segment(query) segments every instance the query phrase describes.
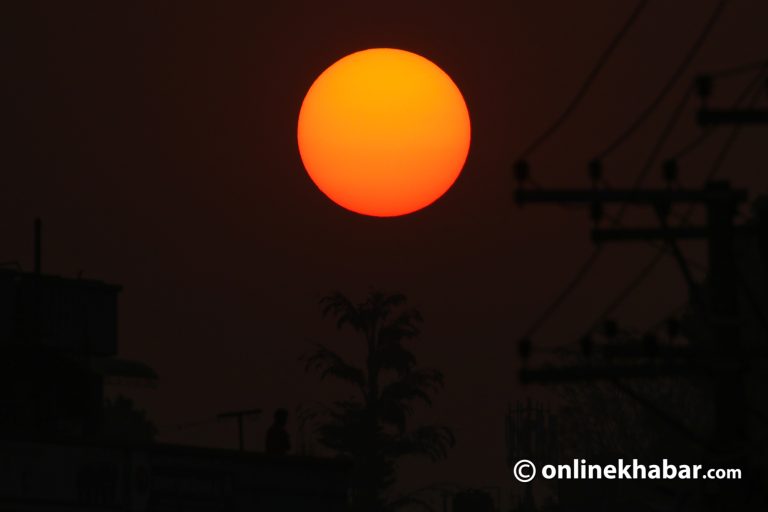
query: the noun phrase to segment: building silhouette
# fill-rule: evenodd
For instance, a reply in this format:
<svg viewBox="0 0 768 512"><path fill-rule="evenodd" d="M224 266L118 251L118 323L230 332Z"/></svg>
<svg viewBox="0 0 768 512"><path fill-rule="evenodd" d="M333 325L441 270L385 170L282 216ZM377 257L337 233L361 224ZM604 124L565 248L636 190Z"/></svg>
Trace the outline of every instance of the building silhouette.
<svg viewBox="0 0 768 512"><path fill-rule="evenodd" d="M154 380L157 374L144 363L118 358L117 322L119 286L93 280L64 278L40 273L38 249L34 273L13 269L0 269L0 479L0 510L30 511L77 510L148 511L268 510L273 511L336 511L345 509L347 466L339 461L303 456L278 455L152 443L152 426L146 420L134 421L129 400L105 401L105 380L110 378ZM105 415L105 402L109 408L123 413Z"/></svg>

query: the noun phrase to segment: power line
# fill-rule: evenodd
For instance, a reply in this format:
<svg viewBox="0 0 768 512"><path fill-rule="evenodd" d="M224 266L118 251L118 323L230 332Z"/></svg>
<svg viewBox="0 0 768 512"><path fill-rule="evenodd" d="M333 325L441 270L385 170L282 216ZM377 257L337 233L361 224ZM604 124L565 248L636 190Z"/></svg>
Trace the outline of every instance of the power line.
<svg viewBox="0 0 768 512"><path fill-rule="evenodd" d="M653 100L627 128L603 150L598 155L598 159L603 159L612 153L622 145L640 128L650 115L659 105L671 90L692 62L716 24L728 0L720 0L714 9L703 29L675 71L670 79L659 92Z"/></svg>
<svg viewBox="0 0 768 512"><path fill-rule="evenodd" d="M617 295L604 309L596 318L582 336L576 340L584 339L590 335L594 330L625 302L634 291L639 287L658 265L666 254L666 249L662 248L654 254L654 255L641 269L622 289ZM557 352L566 352L571 343L568 343L553 349Z"/></svg>
<svg viewBox="0 0 768 512"><path fill-rule="evenodd" d="M647 176L677 124L690 98L693 91L693 87L689 87L674 110L660 135L654 144L645 162L635 178L633 185L634 189L638 189ZM619 207L615 224L619 224L626 209L627 204L625 203Z"/></svg>
<svg viewBox="0 0 768 512"><path fill-rule="evenodd" d="M601 158L612 152L622 144L645 120L667 95L698 52L722 13L727 0L721 0L714 9L708 21L680 64L673 75L654 100L629 127L605 150L600 154ZM595 266L602 252L603 245L596 247L588 258L580 267L565 287L544 310L536 319L527 330L523 338L530 345L530 339L556 312L559 308L583 281ZM656 157L675 125L690 95L691 89L689 88L674 112L635 181L635 188L639 187ZM636 9L641 11L644 5L639 5ZM621 214L616 220L617 225L621 218ZM620 210L623 215L624 205ZM661 254L665 253L662 247Z"/></svg>
<svg viewBox="0 0 768 512"><path fill-rule="evenodd" d="M702 145L710 136L716 132L717 126L709 126L698 134L689 142L684 145L679 149L673 152L669 158L671 160L678 160L683 158ZM732 108L738 108L746 100L750 97L756 87L759 87L768 67L768 62L764 62L761 69L742 91L732 105Z"/></svg>
<svg viewBox="0 0 768 512"><path fill-rule="evenodd" d="M678 316L687 309L690 304L690 301L685 301L667 312L666 314L662 316L662 319L657 321L644 329L644 332L654 332L659 330L663 326L672 318Z"/></svg>
<svg viewBox="0 0 768 512"><path fill-rule="evenodd" d="M603 321L625 301L630 295L650 274L666 253L666 248L662 247L618 295L609 304L593 323L587 333L591 333L599 323ZM741 125L732 128L731 133L718 154L712 167L705 177L705 182L710 180L718 174L726 158L739 136ZM753 93L747 106L753 106L760 96L760 90L755 91L755 85L760 83L761 72L757 78L751 82L741 94L737 102L739 103L748 97L750 92ZM686 224L696 207L691 205L681 217L681 225ZM764 318L759 319L765 323Z"/></svg>
<svg viewBox="0 0 768 512"><path fill-rule="evenodd" d="M768 64L768 59L765 58L760 60L723 69L716 71L706 73L707 76L713 77L724 78L741 74L759 68L765 68Z"/></svg>
<svg viewBox="0 0 768 512"><path fill-rule="evenodd" d="M741 132L742 125L737 125L732 127L729 135L715 158L712 166L705 176L704 181L709 181L718 175L728 155L732 149ZM759 87L762 75L768 70L768 64L766 64L761 71L742 93L737 103L748 99L746 107L752 107L756 104L760 97L762 92ZM687 221L696 206L691 205L684 216Z"/></svg>
<svg viewBox="0 0 768 512"><path fill-rule="evenodd" d="M524 338L531 338L554 314L571 294L587 276L595 266L603 250L603 246L598 244L566 286L534 322L525 333ZM692 90L690 87L675 109L666 126L654 145L649 155L635 180L634 187L639 187L653 164L664 144L672 132L690 96ZM625 204L620 207L619 214L611 219L614 225L619 225L624 212ZM665 248L661 247L661 253L665 252Z"/></svg>
<svg viewBox="0 0 768 512"><path fill-rule="evenodd" d="M617 309L621 306L624 302L645 280L652 272L661 261L667 250L662 249L657 252L640 271L619 293L609 304L588 329L587 334L591 333L599 324L605 320Z"/></svg>
<svg viewBox="0 0 768 512"><path fill-rule="evenodd" d="M588 274L597 261L602 250L602 245L595 248L590 256L582 265L566 286L544 310L540 316L534 321L525 333L524 338L528 338L534 335L552 316L557 311L561 305L571 294Z"/></svg>
<svg viewBox="0 0 768 512"><path fill-rule="evenodd" d="M573 112L584 97L614 52L647 5L647 0L640 0L621 28L616 34L608 46L603 52L575 95L563 111L548 128L543 131L521 154L520 158L525 159L552 136Z"/></svg>

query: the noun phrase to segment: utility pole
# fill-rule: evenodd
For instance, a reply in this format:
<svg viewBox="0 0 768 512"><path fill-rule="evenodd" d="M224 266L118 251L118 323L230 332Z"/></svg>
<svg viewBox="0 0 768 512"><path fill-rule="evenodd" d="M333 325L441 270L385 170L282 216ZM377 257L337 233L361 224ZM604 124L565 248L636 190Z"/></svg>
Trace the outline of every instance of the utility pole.
<svg viewBox="0 0 768 512"><path fill-rule="evenodd" d="M768 124L768 110L748 109L750 110L728 110L702 109L698 112L697 119L699 124L703 126L722 125L727 125Z"/></svg>
<svg viewBox="0 0 768 512"><path fill-rule="evenodd" d="M735 229L734 218L738 205L747 199L746 190L732 189L727 182L710 182L702 189L538 189L534 190L520 189L516 191L516 200L519 204L534 203L565 203L590 205L593 211L601 211L604 204L614 203L649 206L657 211L660 227L620 228L593 228L592 239L597 243L644 241L660 240L669 246L690 286L695 287L686 264L677 247L678 240L703 239L707 241L711 298L708 307L708 315L713 326L713 346L703 365L696 365L689 362L618 366L523 369L521 379L530 382L654 377L695 373L702 374L713 373L712 363L717 363L716 378L717 445L727 452L739 440L744 439L744 391L737 357L740 353L738 321L739 289L733 250ZM702 204L707 212L706 225L675 228L667 226L666 216L672 207L679 204Z"/></svg>
<svg viewBox="0 0 768 512"><path fill-rule="evenodd" d="M735 125L745 125L768 124L768 110L763 109L745 108L717 109L711 109L705 105L698 111L697 118L697 122L702 126ZM713 81L711 76L707 75L701 75L696 79L696 84L699 95L705 103L711 94L713 87ZM768 81L764 81L763 87L768 91Z"/></svg>
<svg viewBox="0 0 768 512"><path fill-rule="evenodd" d="M217 414L217 418L221 420L226 419L234 418L237 420L238 428L238 432L239 450L244 452L244 442L243 419L248 416L252 416L256 417L260 415L262 411L261 409L251 409L247 410L241 410Z"/></svg>
<svg viewBox="0 0 768 512"><path fill-rule="evenodd" d="M734 242L734 228L732 218L736 205L724 198L707 205L707 220L710 230L708 247L710 272L709 276L712 293L711 314L714 333L716 354L724 359L729 357L737 363L739 368L722 369L717 375L717 396L716 440L727 442L726 448L733 446L732 442L745 438L745 392L741 369L746 358L741 346L739 325L737 321L739 300L737 267L733 252ZM749 125L768 124L768 110L751 108L713 109L706 107L706 101L712 90L712 76L704 75L697 79L698 91L704 103L697 115L699 125L709 127L724 125ZM768 93L768 82L763 78L763 89Z"/></svg>
<svg viewBox="0 0 768 512"><path fill-rule="evenodd" d="M602 380L610 382L696 442L706 447L722 463L741 459L745 454L743 443L747 438L743 373L746 354L742 351L738 321L739 315L739 282L734 254L734 219L738 205L747 199L746 190L732 189L727 182L710 182L702 189L544 189L529 190L521 188L516 191L516 201L521 205L529 203L570 203L590 206L595 223L601 219L604 203L652 207L657 213L659 227L593 227L592 238L595 243L663 241L674 256L689 286L691 301L699 306L712 326L711 346L685 348L665 356L652 340L641 340L623 356L646 356L644 362L617 365L611 362L578 366L562 367L522 368L520 376L522 381L544 383L571 381ZM711 439L702 439L665 411L621 382L622 379L650 378L683 375L713 378L715 392L715 433ZM709 293L706 301L698 292L698 288L677 245L679 240L702 239L707 242L709 270L708 279ZM666 220L672 207L681 204L701 204L706 211L705 225L670 227ZM518 178L522 183L528 171L525 165L518 165ZM710 500L710 509L720 511L724 505ZM727 491L728 500L735 499L739 492ZM656 354L656 362L647 362L648 354Z"/></svg>
<svg viewBox="0 0 768 512"><path fill-rule="evenodd" d="M595 226L591 234L595 244L618 242L662 242L675 259L688 286L691 303L702 311L711 327L712 336L698 347L658 347L653 335L623 345L603 347L608 360L612 355L635 360L630 364L605 363L559 367L522 368L520 375L521 381L543 383L600 380L608 381L724 460L744 457L747 436L746 399L743 376L747 361L754 357L766 358L767 350L746 349L742 344L739 321L740 283L734 251L735 234L737 230L755 229L733 225L737 207L747 199L747 190L732 189L727 182L708 182L703 189L603 189L596 187L601 180L600 161L590 163L590 174L594 185L589 189L524 189L529 173L527 161L517 161L514 170L519 187L515 195L518 204L537 203L580 204L590 207ZM683 375L714 378L715 408L715 433L711 439L699 439L681 423L648 400L621 383L620 379L652 378ZM706 101L712 93L712 76L701 75L695 83L703 103L697 114L697 122L703 126L768 124L768 110L749 108L716 109L707 107ZM626 228L616 226L601 228L596 225L602 219L604 204L615 204L652 207L658 219L659 226ZM683 240L703 240L707 243L708 263L708 292L705 297L694 279L678 245ZM704 205L706 218L704 225L671 227L667 221L672 208L679 204ZM713 510L730 509L739 494L730 490L725 501L710 500L708 507ZM669 160L664 167L665 178L671 183L676 179L676 163ZM582 349L586 355L593 350L591 339L582 340ZM530 339L521 341L521 355L530 351ZM649 362L649 356L655 356L655 362Z"/></svg>

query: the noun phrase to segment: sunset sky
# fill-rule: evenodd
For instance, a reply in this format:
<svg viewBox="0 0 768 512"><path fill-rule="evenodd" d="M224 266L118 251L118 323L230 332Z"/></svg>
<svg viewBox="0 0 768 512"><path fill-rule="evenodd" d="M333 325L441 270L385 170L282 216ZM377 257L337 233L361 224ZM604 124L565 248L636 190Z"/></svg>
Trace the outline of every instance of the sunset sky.
<svg viewBox="0 0 768 512"><path fill-rule="evenodd" d="M453 426L458 444L446 461L422 468L407 482L411 487L440 481L509 486L505 464L503 422L506 404L528 396L517 380L517 340L590 254L588 212L540 206L516 207L509 170L519 153L562 112L636 3L607 1L391 2L22 2L3 6L1 104L6 129L0 154L4 195L0 203L1 261L19 261L26 271L32 268L32 218L44 219L44 272L98 279L125 286L120 299L120 352L123 357L146 362L161 375L156 389L127 389L160 428L160 441L236 447L235 424L215 423L179 430L173 427L239 408L289 407L346 393L306 375L297 359L316 342L338 339L340 350L355 346L352 337L336 335L332 321L322 321L316 302L334 289L361 298L372 286L406 293L425 318L423 334L414 347L421 362L444 371L447 387L424 418ZM472 119L472 142L466 167L452 188L436 203L409 216L384 219L361 216L340 208L318 191L303 169L295 138L301 100L317 75L345 54L373 47L396 47L425 56L448 73L463 93ZM651 2L581 104L557 134L530 157L533 175L543 185L588 186L587 162L607 146L658 94L699 34L717 2L688 0L675 2ZM603 163L611 186L630 186L671 112L697 73L754 61L768 56L768 3L758 0L734 0L728 5L692 65L644 126ZM609 246L593 273L535 339L538 346L573 342L654 253L645 246ZM623 322L643 329L686 300L684 284L672 259L667 259L616 315ZM723 167L722 175L755 195L766 192L765 128L745 128ZM681 183L697 187L729 133L725 128L679 164ZM681 148L697 134L694 97L662 156ZM717 80L711 104L728 106L753 75ZM267 417L249 425L247 447L260 450ZM647 185L661 184L656 165Z"/></svg>

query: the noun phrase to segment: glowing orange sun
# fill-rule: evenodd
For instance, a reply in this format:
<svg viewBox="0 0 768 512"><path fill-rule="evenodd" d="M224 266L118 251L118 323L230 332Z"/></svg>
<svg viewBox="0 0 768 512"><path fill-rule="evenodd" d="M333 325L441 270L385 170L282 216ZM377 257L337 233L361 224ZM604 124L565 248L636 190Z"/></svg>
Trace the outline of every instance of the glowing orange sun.
<svg viewBox="0 0 768 512"><path fill-rule="evenodd" d="M430 61L414 53L395 49L378 48L353 53L334 63L317 78L304 98L298 121L298 144L301 157L308 174L321 191L340 206L361 214L383 217L404 215L426 207L445 193L459 176L467 156L470 142L470 122L468 110L460 91L448 75Z"/></svg>

